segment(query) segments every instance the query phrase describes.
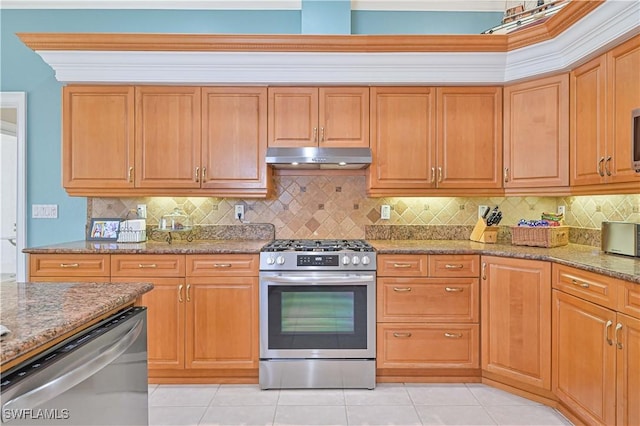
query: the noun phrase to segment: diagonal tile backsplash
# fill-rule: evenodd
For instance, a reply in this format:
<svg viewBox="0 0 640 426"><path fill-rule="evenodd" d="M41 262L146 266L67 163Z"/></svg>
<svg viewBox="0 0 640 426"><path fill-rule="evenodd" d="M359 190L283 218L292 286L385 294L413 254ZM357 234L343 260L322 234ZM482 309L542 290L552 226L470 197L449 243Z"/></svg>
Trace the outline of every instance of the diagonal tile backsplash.
<svg viewBox="0 0 640 426"><path fill-rule="evenodd" d="M88 203L88 217L112 217L125 218L127 214L134 215L137 204L147 204L148 225L156 225L162 216L179 207L190 215L195 225L231 225L240 223L234 217L234 204L244 204L246 221L257 223L271 223L275 226L276 238L365 238L365 225L473 225L477 219L478 205L499 206L503 213L502 226L515 225L520 218L537 219L543 211L556 211L558 205L567 205L566 223L571 226L585 228L599 228L603 220L620 220L640 222L640 195L599 196L558 198L554 197L398 197L370 198L366 196L365 176L274 176L276 196L269 199L240 199L201 197L98 198L89 198ZM391 205L391 220L380 220L380 206L385 204Z"/></svg>

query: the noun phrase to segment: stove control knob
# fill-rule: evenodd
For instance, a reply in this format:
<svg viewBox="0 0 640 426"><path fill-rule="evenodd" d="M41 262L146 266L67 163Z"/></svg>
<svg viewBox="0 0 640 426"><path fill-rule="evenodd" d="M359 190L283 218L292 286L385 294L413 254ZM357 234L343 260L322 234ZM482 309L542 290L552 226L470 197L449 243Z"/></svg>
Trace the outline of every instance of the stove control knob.
<svg viewBox="0 0 640 426"><path fill-rule="evenodd" d="M349 265L350 263L350 259L349 257L345 255L342 259L342 264L345 265Z"/></svg>
<svg viewBox="0 0 640 426"><path fill-rule="evenodd" d="M362 264L365 265L369 265L370 263L370 258L366 255L362 257Z"/></svg>
<svg viewBox="0 0 640 426"><path fill-rule="evenodd" d="M285 262L285 258L282 256L278 256L276 259L276 263L279 265L283 265Z"/></svg>
<svg viewBox="0 0 640 426"><path fill-rule="evenodd" d="M275 262L275 258L273 256L269 256L267 259L267 264L269 265L273 265Z"/></svg>
<svg viewBox="0 0 640 426"><path fill-rule="evenodd" d="M360 261L359 257L354 255L352 259L352 263L355 265L357 265L361 262Z"/></svg>

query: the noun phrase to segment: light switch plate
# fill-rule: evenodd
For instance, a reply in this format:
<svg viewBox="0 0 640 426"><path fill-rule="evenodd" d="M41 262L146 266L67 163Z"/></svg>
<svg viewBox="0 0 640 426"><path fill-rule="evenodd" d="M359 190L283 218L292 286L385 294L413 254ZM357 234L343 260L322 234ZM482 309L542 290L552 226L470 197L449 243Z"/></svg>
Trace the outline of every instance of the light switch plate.
<svg viewBox="0 0 640 426"><path fill-rule="evenodd" d="M385 220L389 220L390 219L390 215L391 209L390 205L382 205L381 208L381 219Z"/></svg>
<svg viewBox="0 0 640 426"><path fill-rule="evenodd" d="M44 218L53 219L58 218L58 204L32 204L32 218Z"/></svg>

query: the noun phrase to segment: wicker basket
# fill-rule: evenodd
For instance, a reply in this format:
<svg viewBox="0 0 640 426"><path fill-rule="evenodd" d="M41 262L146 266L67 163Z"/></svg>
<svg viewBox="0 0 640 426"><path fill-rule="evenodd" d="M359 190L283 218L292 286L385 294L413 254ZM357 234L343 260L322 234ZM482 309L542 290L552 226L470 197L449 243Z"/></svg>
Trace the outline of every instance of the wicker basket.
<svg viewBox="0 0 640 426"><path fill-rule="evenodd" d="M555 247L567 245L569 241L569 226L541 227L515 226L517 227L511 227L512 241L512 245L518 245L542 247Z"/></svg>

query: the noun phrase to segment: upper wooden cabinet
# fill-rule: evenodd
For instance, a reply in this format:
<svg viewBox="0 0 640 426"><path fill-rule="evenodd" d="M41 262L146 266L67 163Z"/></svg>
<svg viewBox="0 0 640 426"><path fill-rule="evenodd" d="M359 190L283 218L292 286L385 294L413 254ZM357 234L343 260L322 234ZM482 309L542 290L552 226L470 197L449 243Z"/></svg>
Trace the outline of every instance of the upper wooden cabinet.
<svg viewBox="0 0 640 426"><path fill-rule="evenodd" d="M138 86L136 90L136 164L135 177L136 187L143 188L198 188L200 184L199 171L201 147L201 126L200 99L201 91L199 87L161 86Z"/></svg>
<svg viewBox="0 0 640 426"><path fill-rule="evenodd" d="M65 86L63 90L63 185L72 195L79 187L96 191L104 187L123 189L133 188L134 148L134 89L130 86Z"/></svg>
<svg viewBox="0 0 640 426"><path fill-rule="evenodd" d="M202 89L202 142L201 187L215 189L219 192L242 190L246 192L254 191L263 192L268 187L270 174L265 162L267 143L267 89L263 87L210 87Z"/></svg>
<svg viewBox="0 0 640 426"><path fill-rule="evenodd" d="M267 128L267 91L264 87L108 86L66 86L63 93L64 140L63 149L63 179L66 190L72 195L100 196L169 195L203 195L261 197L268 195L271 182L270 171L265 164Z"/></svg>
<svg viewBox="0 0 640 426"><path fill-rule="evenodd" d="M569 81L568 74L564 74L504 87L504 187L507 192L511 189L517 190L524 188L568 187L569 183Z"/></svg>
<svg viewBox="0 0 640 426"><path fill-rule="evenodd" d="M640 175L631 168L631 110L640 106L640 35L574 70L571 73L571 186L595 185L610 183L640 182Z"/></svg>
<svg viewBox="0 0 640 426"><path fill-rule="evenodd" d="M486 189L501 188L500 170L502 162L502 88L490 87L459 87L441 88L419 87L373 87L371 91L371 146L374 159L368 174L368 190L370 195L422 195L435 188L460 189Z"/></svg>
<svg viewBox="0 0 640 426"><path fill-rule="evenodd" d="M268 89L269 108L268 129L268 146L273 147L369 147L369 87L274 87Z"/></svg>

